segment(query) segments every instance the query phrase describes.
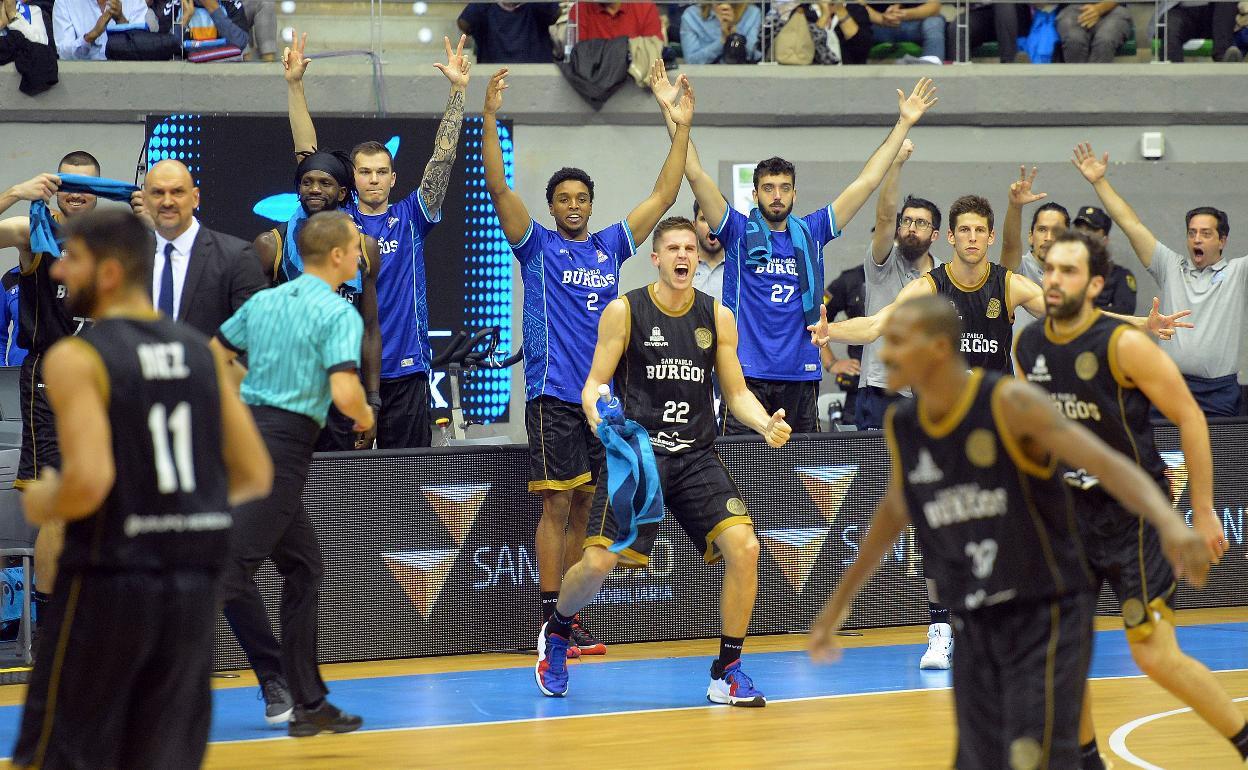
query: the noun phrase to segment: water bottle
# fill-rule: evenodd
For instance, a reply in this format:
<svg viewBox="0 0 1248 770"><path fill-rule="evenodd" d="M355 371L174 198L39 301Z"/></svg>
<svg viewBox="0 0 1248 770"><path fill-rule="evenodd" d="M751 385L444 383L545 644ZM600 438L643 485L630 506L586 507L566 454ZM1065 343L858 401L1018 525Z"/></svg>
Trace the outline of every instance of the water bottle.
<svg viewBox="0 0 1248 770"><path fill-rule="evenodd" d="M599 397L597 404L598 413L603 422L615 424L623 423L624 416L622 404L617 397L612 396L610 388L607 384L601 384L598 389Z"/></svg>

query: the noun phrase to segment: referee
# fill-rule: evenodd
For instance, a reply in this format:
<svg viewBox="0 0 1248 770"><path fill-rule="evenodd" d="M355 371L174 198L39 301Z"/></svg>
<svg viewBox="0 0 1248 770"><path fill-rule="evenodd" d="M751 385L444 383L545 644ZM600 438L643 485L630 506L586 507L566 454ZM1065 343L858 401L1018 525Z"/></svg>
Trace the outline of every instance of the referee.
<svg viewBox="0 0 1248 770"><path fill-rule="evenodd" d="M298 278L253 296L220 329L212 344L225 346L232 361L245 351L249 368L241 384L242 400L249 405L276 468L271 496L236 509L231 556L222 579L223 611L260 681L267 705L266 718L273 724L290 718L288 733L299 738L326 731L344 733L361 727L362 718L341 711L325 700L327 690L317 666L317 602L323 567L316 535L301 499L315 442L324 424L330 402L355 422L354 431L370 431L375 421L358 376L363 327L360 315L334 288L356 276L361 255L359 235L350 217L340 212L320 212L310 217L296 236L305 271ZM269 557L284 580L280 611L283 641L277 646L253 577L258 566Z"/></svg>

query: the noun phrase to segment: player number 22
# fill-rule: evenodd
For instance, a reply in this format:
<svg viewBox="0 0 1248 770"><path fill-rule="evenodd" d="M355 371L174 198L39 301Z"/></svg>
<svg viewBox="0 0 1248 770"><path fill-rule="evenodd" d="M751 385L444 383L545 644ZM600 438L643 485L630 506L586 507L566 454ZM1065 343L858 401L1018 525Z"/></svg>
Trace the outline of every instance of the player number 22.
<svg viewBox="0 0 1248 770"><path fill-rule="evenodd" d="M994 539L986 539L977 543L967 543L965 547L965 553L972 561L972 573L978 579L985 579L992 573L998 549L998 545Z"/></svg>
<svg viewBox="0 0 1248 770"><path fill-rule="evenodd" d="M662 416L662 421L672 423L688 423L687 417L690 407L688 402L667 401L665 404L665 409Z"/></svg>
<svg viewBox="0 0 1248 770"><path fill-rule="evenodd" d="M162 403L153 404L149 413L148 424L151 433L158 491L163 494L170 494L175 492L192 493L196 488L191 435L191 410L188 402L180 402L170 413Z"/></svg>
<svg viewBox="0 0 1248 770"><path fill-rule="evenodd" d="M795 288L792 286L786 286L778 284L773 284L770 300L774 303L783 304L788 302L794 294Z"/></svg>

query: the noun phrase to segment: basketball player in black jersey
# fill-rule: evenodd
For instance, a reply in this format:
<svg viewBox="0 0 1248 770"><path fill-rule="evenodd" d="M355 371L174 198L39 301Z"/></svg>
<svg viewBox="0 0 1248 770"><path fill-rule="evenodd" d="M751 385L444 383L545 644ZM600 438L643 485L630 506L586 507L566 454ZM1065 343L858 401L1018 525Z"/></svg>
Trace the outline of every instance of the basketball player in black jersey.
<svg viewBox="0 0 1248 770"><path fill-rule="evenodd" d="M48 467L24 491L26 517L34 523L66 522L65 541L53 603L58 626L44 630L13 757L17 766L44 769L93 767L154 769L199 767L205 750L211 715L210 673L215 613L215 582L226 557L231 521L229 506L267 493L273 469L255 426L200 333L159 316L149 300L154 245L152 233L129 210L114 209L86 214L69 223L64 255L52 272L68 289L72 310L98 320L93 328L57 343L47 353L44 369L47 394L59 429L62 471Z"/></svg>
<svg viewBox="0 0 1248 770"><path fill-rule="evenodd" d="M721 607L723 623L719 657L712 663L708 700L738 706L765 706L765 698L741 668L740 657L757 591L758 543L745 504L713 446L717 426L710 375L717 373L726 408L777 448L787 442L791 431L782 409L770 416L747 387L736 352L737 337L734 316L709 295L692 288L692 277L698 262L698 239L692 222L682 217L669 217L655 227L652 260L659 270L659 281L610 302L604 310L591 369L582 394L582 407L595 433L601 422L596 406L599 385L612 383L626 417L646 427L657 462L665 504L709 563L725 560ZM619 553L609 550L618 531L608 500L610 462L606 482L596 486L582 559L565 574L556 609L539 636L536 680L545 696L564 696L568 683L566 658L574 615L592 599L617 563L626 568L645 568L660 523L640 525L637 538Z"/></svg>
<svg viewBox="0 0 1248 770"><path fill-rule="evenodd" d="M77 333L86 321L65 310L65 288L51 278L50 271L60 254L32 253L29 217L19 216L0 221L0 248L17 248L19 260L19 311L17 343L29 351L22 365L19 388L22 407L22 437L18 473L14 486L20 490L37 478L44 467L59 468L60 460L54 419L46 397L42 372L43 358L51 346L64 337ZM58 225L95 210L97 197L88 193L59 193L60 177L49 174L41 174L0 194L0 214L19 201L56 200L56 210L52 214ZM39 530L35 543L35 560L38 578L35 598L43 604L54 590L63 527L54 522ZM79 150L65 155L58 165L58 173L100 176L100 164L90 153Z"/></svg>
<svg viewBox="0 0 1248 770"><path fill-rule="evenodd" d="M1178 427L1192 503L1193 526L1218 557L1227 549L1222 524L1213 510L1213 467L1206 418L1189 391L1176 364L1159 347L1129 325L1105 316L1094 304L1113 267L1102 241L1070 230L1052 242L1043 272L1048 319L1023 330L1015 346L1020 375L1049 392L1058 411L1088 428L1112 448L1133 460L1173 502L1183 490L1172 493L1166 465L1156 448L1149 413L1153 404ZM1085 547L1097 583L1108 581L1121 607L1130 650L1141 670L1192 708L1248 758L1248 727L1242 714L1206 667L1180 651L1175 633L1173 609L1175 581L1155 530L1122 509L1103 489L1095 476L1077 470L1065 475L1072 486ZM1081 728L1083 770L1103 770L1087 697Z"/></svg>
<svg viewBox="0 0 1248 770"><path fill-rule="evenodd" d="M337 291L360 312L364 322L364 337L361 355L360 377L376 422L381 409L380 386L381 335L377 306L377 279L382 258L376 239L361 233L361 249L363 256L360 272L355 281L341 285ZM354 189L353 171L349 158L343 153L314 151L301 156L295 174L295 187L303 213L308 217L320 211L337 210ZM293 245L296 234L289 232L289 223L282 223L256 237L253 246L265 275L274 286L298 277L303 269L286 258L286 250ZM315 447L316 451L345 451L373 448L376 436L376 425L364 434L356 434L352 429L354 421L342 414L331 404L328 418Z"/></svg>
<svg viewBox="0 0 1248 770"><path fill-rule="evenodd" d="M859 552L811 630L811 652L818 660L836 657L836 632L847 617L852 601L906 525L912 523L922 547L932 599L951 608L960 642L954 650L953 682L958 731L956 766L961 770L1015 768L1068 770L1079 765L1078 715L1091 653L1094 585L1083 551L1070 490L1057 471L1057 461L1086 469L1128 508L1158 528L1166 556L1197 586L1204 583L1212 553L1171 508L1169 500L1141 469L1078 424L1058 415L1046 393L1024 382L979 368L969 371L961 349L962 329L953 306L930 296L906 302L889 318L881 353L890 389L912 386L915 398L889 408L884 424L892 463L891 481Z"/></svg>

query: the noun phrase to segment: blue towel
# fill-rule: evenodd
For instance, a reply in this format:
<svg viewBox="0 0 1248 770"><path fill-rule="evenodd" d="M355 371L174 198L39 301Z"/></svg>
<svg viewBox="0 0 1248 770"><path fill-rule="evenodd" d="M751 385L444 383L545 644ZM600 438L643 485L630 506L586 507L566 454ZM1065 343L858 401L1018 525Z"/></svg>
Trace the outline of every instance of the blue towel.
<svg viewBox="0 0 1248 770"><path fill-rule="evenodd" d="M297 234L299 229L308 216L302 205L297 205L294 212L287 223L286 236L283 240L282 270L288 280L293 280L303 274L304 270L303 262L297 246ZM360 293L362 289L362 270L357 272L356 276L342 285L351 287L355 293Z"/></svg>
<svg viewBox="0 0 1248 770"><path fill-rule="evenodd" d="M819 308L822 304L822 275L816 277L817 262L816 245L808 226L803 219L790 215L788 219L788 228L796 260L804 318L807 326L816 324L819 319ZM765 266L772 258L771 231L759 208L755 207L751 211L746 230L747 267L755 268Z"/></svg>
<svg viewBox="0 0 1248 770"><path fill-rule="evenodd" d="M609 550L616 554L630 547L636 540L640 525L660 522L663 517L663 499L658 470L648 432L637 422L625 419L622 414L606 413L598 431L606 451L606 479L611 510L617 524L617 535Z"/></svg>
<svg viewBox="0 0 1248 770"><path fill-rule="evenodd" d="M132 194L139 189L136 185L118 180L74 174L58 174L61 181L59 192L78 192L91 194L111 200L129 202ZM31 203L29 215L30 243L32 253L46 253L59 256L63 239L57 236L55 222L45 201L39 200Z"/></svg>

